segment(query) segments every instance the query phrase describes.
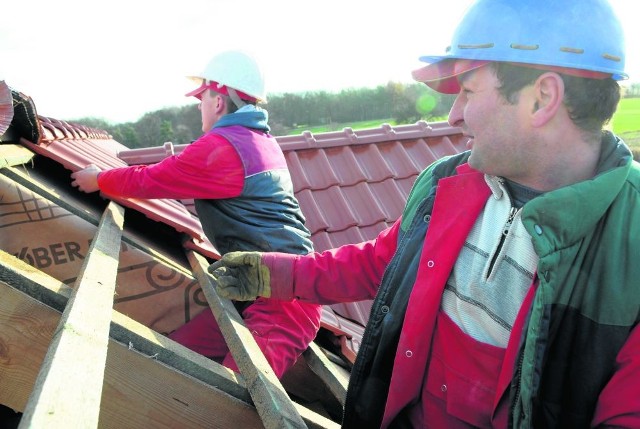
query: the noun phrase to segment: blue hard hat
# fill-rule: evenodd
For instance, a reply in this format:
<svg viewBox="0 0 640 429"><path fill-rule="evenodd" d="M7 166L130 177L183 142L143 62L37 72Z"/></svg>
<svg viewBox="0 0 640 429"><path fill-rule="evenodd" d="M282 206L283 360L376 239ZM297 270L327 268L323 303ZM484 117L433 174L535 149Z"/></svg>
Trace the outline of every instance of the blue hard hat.
<svg viewBox="0 0 640 429"><path fill-rule="evenodd" d="M420 60L431 65L413 72L415 80L426 82L452 77L442 74L454 67L445 65L455 59L471 60L476 65L489 61L500 61L604 73L616 80L629 78L625 72L625 50L623 29L610 4L605 0L477 0L470 7L455 31L450 45L443 54L422 56Z"/></svg>

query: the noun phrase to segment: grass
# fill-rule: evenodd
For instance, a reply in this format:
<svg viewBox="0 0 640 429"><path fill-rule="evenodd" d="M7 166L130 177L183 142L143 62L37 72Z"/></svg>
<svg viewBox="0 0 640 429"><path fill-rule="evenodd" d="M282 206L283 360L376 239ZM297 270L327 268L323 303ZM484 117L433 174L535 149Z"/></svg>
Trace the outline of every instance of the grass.
<svg viewBox="0 0 640 429"><path fill-rule="evenodd" d="M614 133L618 135L631 147L640 152L640 98L623 98L611 122L611 127ZM375 128L380 127L382 123L387 123L391 125L398 125L392 118L349 123L334 123L311 127L301 125L287 132L288 135L296 135L308 130L315 134L334 131L340 131L350 126L353 130ZM446 120L446 116L431 121L433 122Z"/></svg>
<svg viewBox="0 0 640 429"><path fill-rule="evenodd" d="M286 135L295 135L300 134L305 131L310 131L315 134L334 131L341 131L345 128L349 127L355 130L360 129L367 129L380 127L384 123L388 123L391 125L397 125L394 119L378 119L374 120L364 121L352 123L333 123L309 127L305 125L300 125L288 131Z"/></svg>
<svg viewBox="0 0 640 429"><path fill-rule="evenodd" d="M628 132L640 131L640 98L625 98L622 99L614 116L612 122L613 130L616 134L620 134Z"/></svg>
<svg viewBox="0 0 640 429"><path fill-rule="evenodd" d="M640 152L640 98L625 98L622 99L614 116L612 122L612 126L613 132L620 136L625 142L629 146L636 151Z"/></svg>

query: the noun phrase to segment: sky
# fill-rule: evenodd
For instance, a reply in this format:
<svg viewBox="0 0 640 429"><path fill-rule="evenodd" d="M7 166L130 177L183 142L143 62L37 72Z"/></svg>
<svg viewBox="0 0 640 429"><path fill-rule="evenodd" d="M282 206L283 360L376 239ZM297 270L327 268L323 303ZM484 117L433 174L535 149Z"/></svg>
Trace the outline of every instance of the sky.
<svg viewBox="0 0 640 429"><path fill-rule="evenodd" d="M361 0L325 0L318 2L299 0L181 0L175 1L139 0L14 0L3 2L0 32L0 77L13 89L32 97L38 113L51 118L69 120L90 117L100 118L114 124L135 121L146 113L168 107L196 104L196 99L183 97L194 85L186 76L199 72L213 55L228 49L241 49L255 56L265 72L268 93L319 91L335 92L350 88L371 88L391 82L411 83L411 70L421 67L418 56L442 52L462 14L472 0L374 2ZM636 0L610 0L622 21L626 36L628 73L632 82L640 82L640 27L637 23Z"/></svg>

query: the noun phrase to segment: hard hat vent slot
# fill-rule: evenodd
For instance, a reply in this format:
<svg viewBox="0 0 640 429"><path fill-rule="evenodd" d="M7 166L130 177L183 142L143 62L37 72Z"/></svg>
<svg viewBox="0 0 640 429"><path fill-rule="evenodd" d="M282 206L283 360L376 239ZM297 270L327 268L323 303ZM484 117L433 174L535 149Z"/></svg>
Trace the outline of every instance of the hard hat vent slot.
<svg viewBox="0 0 640 429"><path fill-rule="evenodd" d="M606 53L601 56L605 59L614 61L619 62L622 60L621 57L613 55L611 55Z"/></svg>
<svg viewBox="0 0 640 429"><path fill-rule="evenodd" d="M514 49L525 50L537 50L539 47L539 45L529 45L515 44L513 43L509 46Z"/></svg>
<svg viewBox="0 0 640 429"><path fill-rule="evenodd" d="M561 52L574 53L579 54L583 54L585 49L566 47L561 47L560 50Z"/></svg>
<svg viewBox="0 0 640 429"><path fill-rule="evenodd" d="M490 48L494 47L494 43L487 43L483 44L459 44L458 47L460 49L483 49Z"/></svg>

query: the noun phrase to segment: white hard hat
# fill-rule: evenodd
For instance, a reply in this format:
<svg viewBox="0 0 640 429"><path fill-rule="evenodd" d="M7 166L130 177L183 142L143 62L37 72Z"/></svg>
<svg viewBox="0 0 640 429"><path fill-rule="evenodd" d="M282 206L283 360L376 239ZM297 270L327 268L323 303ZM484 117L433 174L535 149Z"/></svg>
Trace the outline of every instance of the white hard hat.
<svg viewBox="0 0 640 429"><path fill-rule="evenodd" d="M211 59L201 73L188 77L200 83L200 87L185 95L200 98L203 91L207 89L212 89L217 92L228 95L228 88L234 89L240 98L245 100L266 102L266 95L264 78L263 74L254 58L241 51L226 51L215 56Z"/></svg>

